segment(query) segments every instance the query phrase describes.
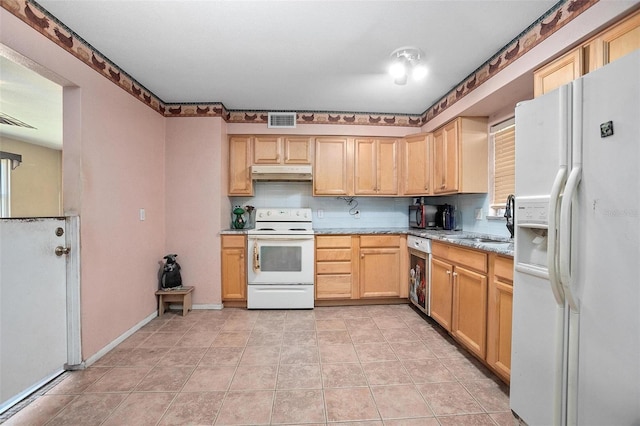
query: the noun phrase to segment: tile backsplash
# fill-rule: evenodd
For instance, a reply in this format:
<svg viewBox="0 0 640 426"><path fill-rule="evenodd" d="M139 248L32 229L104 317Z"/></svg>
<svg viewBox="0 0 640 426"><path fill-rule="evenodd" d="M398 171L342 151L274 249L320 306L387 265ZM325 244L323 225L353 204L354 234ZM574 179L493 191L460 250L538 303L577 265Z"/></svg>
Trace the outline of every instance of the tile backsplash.
<svg viewBox="0 0 640 426"><path fill-rule="evenodd" d="M338 228L405 228L408 222L408 207L413 201L413 197L360 197L346 198L330 196L312 197L312 182L254 182L254 197L229 197L231 206L242 206L251 205L257 208L298 208L303 207L313 209L313 227L317 229ZM488 194L464 194L455 196L425 198L425 204L456 204L462 212L463 231L476 232L485 234L505 236L509 235L503 220L487 220L488 202ZM474 217L477 208L482 208L483 218L478 220ZM356 210L360 211L360 219L353 214ZM232 226L230 217L228 226Z"/></svg>

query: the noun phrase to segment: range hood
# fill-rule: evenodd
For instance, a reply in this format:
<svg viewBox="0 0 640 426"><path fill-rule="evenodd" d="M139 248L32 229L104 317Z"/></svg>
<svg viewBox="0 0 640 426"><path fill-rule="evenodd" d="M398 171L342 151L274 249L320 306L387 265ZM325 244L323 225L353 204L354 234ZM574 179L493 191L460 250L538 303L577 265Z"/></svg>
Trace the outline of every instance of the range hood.
<svg viewBox="0 0 640 426"><path fill-rule="evenodd" d="M312 181L312 165L253 165L251 168L251 176L253 180L284 181Z"/></svg>

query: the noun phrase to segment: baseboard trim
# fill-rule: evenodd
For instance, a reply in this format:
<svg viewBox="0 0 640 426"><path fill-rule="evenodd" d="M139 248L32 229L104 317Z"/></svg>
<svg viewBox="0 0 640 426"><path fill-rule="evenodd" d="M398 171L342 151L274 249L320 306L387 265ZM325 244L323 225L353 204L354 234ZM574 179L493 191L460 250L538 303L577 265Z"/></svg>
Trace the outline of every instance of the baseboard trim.
<svg viewBox="0 0 640 426"><path fill-rule="evenodd" d="M110 351L129 337L145 325L158 316L157 310L151 314L121 335L117 338L101 349L96 353L88 358L84 362L84 367L88 367L97 361Z"/></svg>

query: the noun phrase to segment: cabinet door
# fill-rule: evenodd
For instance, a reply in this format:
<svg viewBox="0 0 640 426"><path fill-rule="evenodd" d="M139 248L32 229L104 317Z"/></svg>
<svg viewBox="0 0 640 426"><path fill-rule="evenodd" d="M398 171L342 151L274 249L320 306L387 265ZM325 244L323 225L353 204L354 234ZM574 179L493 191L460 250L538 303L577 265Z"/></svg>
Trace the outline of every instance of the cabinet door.
<svg viewBox="0 0 640 426"><path fill-rule="evenodd" d="M403 191L404 195L429 195L431 192L431 173L432 169L431 160L432 134L420 134L422 135L411 136L404 139L403 160Z"/></svg>
<svg viewBox="0 0 640 426"><path fill-rule="evenodd" d="M599 68L639 48L640 48L640 12L637 12L628 18L617 24L597 37L591 45L593 49L592 57L594 58L589 71Z"/></svg>
<svg viewBox="0 0 640 426"><path fill-rule="evenodd" d="M354 154L355 158L354 175L354 182L355 186L354 191L356 195L375 195L377 191L377 141L373 139L363 139L357 138L354 142Z"/></svg>
<svg viewBox="0 0 640 426"><path fill-rule="evenodd" d="M284 163L287 164L311 164L311 139L308 137L283 137Z"/></svg>
<svg viewBox="0 0 640 426"><path fill-rule="evenodd" d="M462 267L456 266L453 272L454 300L452 334L459 340L471 351L483 359L485 358L486 348L487 304L487 276Z"/></svg>
<svg viewBox="0 0 640 426"><path fill-rule="evenodd" d="M334 196L349 195L353 195L353 181L352 170L353 152L352 141L345 137L324 137L320 138L316 138L315 145L314 172L314 195L330 195Z"/></svg>
<svg viewBox="0 0 640 426"><path fill-rule="evenodd" d="M241 301L246 300L246 283L245 240L244 236L222 236L221 266L222 300L226 300Z"/></svg>
<svg viewBox="0 0 640 426"><path fill-rule="evenodd" d="M434 135L434 194L457 192L459 186L459 119L456 119L437 131Z"/></svg>
<svg viewBox="0 0 640 426"><path fill-rule="evenodd" d="M381 139L377 141L377 178L376 193L379 195L398 195L398 140L392 139Z"/></svg>
<svg viewBox="0 0 640 426"><path fill-rule="evenodd" d="M366 298L371 297L399 297L401 278L400 271L401 259L399 246L392 248L360 248L360 297Z"/></svg>
<svg viewBox="0 0 640 426"><path fill-rule="evenodd" d="M398 195L398 181L397 164L398 156L397 152L398 146L398 141L393 139L361 139L359 138L354 141L355 147L354 149L355 153L354 180L355 184L354 193L358 195Z"/></svg>
<svg viewBox="0 0 640 426"><path fill-rule="evenodd" d="M435 320L448 331L452 331L451 330L453 291L452 282L453 266L446 262L440 260L436 258L432 258L431 267L431 278L430 307L431 317Z"/></svg>
<svg viewBox="0 0 640 426"><path fill-rule="evenodd" d="M275 164L282 163L281 152L282 151L281 144L281 138L269 136L258 136L254 138L253 155L253 164Z"/></svg>
<svg viewBox="0 0 640 426"><path fill-rule="evenodd" d="M569 52L556 60L542 67L534 72L534 97L540 96L549 92L582 76L583 74L583 49L581 47Z"/></svg>
<svg viewBox="0 0 640 426"><path fill-rule="evenodd" d="M511 353L512 314L513 296L513 287L510 283L502 282L498 280L491 285L493 286L491 300L489 303L489 309L494 319L489 325L488 330L488 341L492 348L487 353L487 361L508 383L510 376Z"/></svg>
<svg viewBox="0 0 640 426"><path fill-rule="evenodd" d="M487 362L494 370L498 374L508 383L510 379L511 351L512 316L513 294L513 260L494 256L492 263L492 279L489 285L487 338Z"/></svg>
<svg viewBox="0 0 640 426"><path fill-rule="evenodd" d="M251 137L241 136L233 136L229 138L229 184L228 195L253 195L253 190L250 172L251 158Z"/></svg>

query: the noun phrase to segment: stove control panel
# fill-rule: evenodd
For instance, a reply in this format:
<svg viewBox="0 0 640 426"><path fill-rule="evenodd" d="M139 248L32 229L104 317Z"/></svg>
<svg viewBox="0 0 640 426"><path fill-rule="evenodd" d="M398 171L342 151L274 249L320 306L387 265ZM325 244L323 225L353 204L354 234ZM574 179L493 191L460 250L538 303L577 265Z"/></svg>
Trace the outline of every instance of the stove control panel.
<svg viewBox="0 0 640 426"><path fill-rule="evenodd" d="M261 221L290 221L310 222L312 219L312 213L310 208L256 208L256 220Z"/></svg>

